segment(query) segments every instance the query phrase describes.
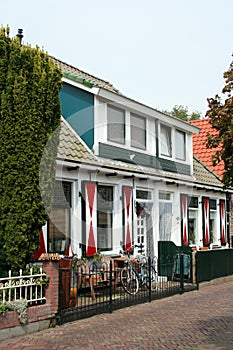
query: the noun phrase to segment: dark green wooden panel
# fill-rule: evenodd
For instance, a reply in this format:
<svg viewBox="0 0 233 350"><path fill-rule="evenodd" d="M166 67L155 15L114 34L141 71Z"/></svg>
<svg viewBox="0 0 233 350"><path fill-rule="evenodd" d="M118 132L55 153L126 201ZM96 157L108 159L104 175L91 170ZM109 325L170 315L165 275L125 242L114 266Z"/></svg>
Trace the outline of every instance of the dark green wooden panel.
<svg viewBox="0 0 233 350"><path fill-rule="evenodd" d="M119 147L114 146L101 143L99 143L99 155L103 157L117 160L121 160L125 162L151 167L156 169L160 169L164 171L188 175L190 175L190 165L183 164L169 160L160 158L156 158L155 156L148 155L143 153L137 152Z"/></svg>
<svg viewBox="0 0 233 350"><path fill-rule="evenodd" d="M227 276L233 274L233 249L217 249L215 250L199 251L196 253L197 271L197 282L209 281L216 278Z"/></svg>

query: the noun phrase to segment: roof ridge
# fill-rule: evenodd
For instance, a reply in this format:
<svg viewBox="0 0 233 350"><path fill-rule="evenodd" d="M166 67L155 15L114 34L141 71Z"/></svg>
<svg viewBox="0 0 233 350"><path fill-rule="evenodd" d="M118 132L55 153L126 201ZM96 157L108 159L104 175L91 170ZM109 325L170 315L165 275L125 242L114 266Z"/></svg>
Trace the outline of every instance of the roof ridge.
<svg viewBox="0 0 233 350"><path fill-rule="evenodd" d="M84 74L90 77L91 78L101 81L105 84L109 85L114 91L120 93L120 92L113 84L106 80L98 77L94 75L80 69L76 67L75 66L61 60L56 58L57 57L51 56L49 56L53 59L59 64L66 65L64 66L70 67L70 68L75 70L82 74ZM98 86L98 83L97 84Z"/></svg>

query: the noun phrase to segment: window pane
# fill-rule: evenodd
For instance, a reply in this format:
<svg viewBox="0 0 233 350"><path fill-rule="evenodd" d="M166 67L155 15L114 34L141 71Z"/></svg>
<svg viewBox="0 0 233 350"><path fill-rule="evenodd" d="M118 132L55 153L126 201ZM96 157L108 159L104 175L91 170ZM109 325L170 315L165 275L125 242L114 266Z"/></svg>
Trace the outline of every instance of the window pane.
<svg viewBox="0 0 233 350"><path fill-rule="evenodd" d="M146 122L145 118L134 115L131 115L131 146L134 147L142 149L146 149Z"/></svg>
<svg viewBox="0 0 233 350"><path fill-rule="evenodd" d="M50 217L48 225L49 227L49 252L64 252L65 250L67 241L69 237L70 219L70 210L67 208L53 208L50 214Z"/></svg>
<svg viewBox="0 0 233 350"><path fill-rule="evenodd" d="M163 125L161 125L160 130L160 142L161 152L159 152L163 155L171 157L172 155L171 135L171 128L167 126Z"/></svg>
<svg viewBox="0 0 233 350"><path fill-rule="evenodd" d="M163 241L169 241L171 240L172 218L172 203L168 202L160 202L159 205L159 239Z"/></svg>
<svg viewBox="0 0 233 350"><path fill-rule="evenodd" d="M63 253L65 250L67 241L69 240L70 234L70 222L71 200L71 183L62 181L56 181L55 185L54 194L54 198L53 207L50 213L48 224L48 238L49 246L48 248L49 252L56 252Z"/></svg>
<svg viewBox="0 0 233 350"><path fill-rule="evenodd" d="M107 109L107 134L108 140L119 143L124 144L125 142L125 114L124 110L119 109L112 106L108 106Z"/></svg>
<svg viewBox="0 0 233 350"><path fill-rule="evenodd" d="M97 234L97 248L101 250L111 250L112 248L112 220L113 198L113 187L111 186L103 186L99 185L97 188L98 195L97 200L98 211L97 212L97 227L98 225Z"/></svg>
<svg viewBox="0 0 233 350"><path fill-rule="evenodd" d="M189 197L189 207L198 208L198 197Z"/></svg>
<svg viewBox="0 0 233 350"><path fill-rule="evenodd" d="M217 208L217 204L216 200L212 199L211 200L210 198L209 203L210 210L216 210Z"/></svg>
<svg viewBox="0 0 233 350"><path fill-rule="evenodd" d="M191 210L191 208L188 212L188 224L189 242L191 244L196 244L197 242L197 236L198 238L197 231L197 225L198 219L197 221L198 215L198 211L196 210Z"/></svg>
<svg viewBox="0 0 233 350"><path fill-rule="evenodd" d="M136 190L136 198L141 199L145 199L150 200L151 198L151 191L141 190Z"/></svg>
<svg viewBox="0 0 233 350"><path fill-rule="evenodd" d="M98 227L97 244L97 248L101 250L108 250L112 248L112 212L98 211Z"/></svg>
<svg viewBox="0 0 233 350"><path fill-rule="evenodd" d="M171 200L171 194L169 193L163 192L159 192L159 199L162 200Z"/></svg>
<svg viewBox="0 0 233 350"><path fill-rule="evenodd" d="M175 140L176 158L178 159L185 160L185 133L180 131L176 130L175 136Z"/></svg>

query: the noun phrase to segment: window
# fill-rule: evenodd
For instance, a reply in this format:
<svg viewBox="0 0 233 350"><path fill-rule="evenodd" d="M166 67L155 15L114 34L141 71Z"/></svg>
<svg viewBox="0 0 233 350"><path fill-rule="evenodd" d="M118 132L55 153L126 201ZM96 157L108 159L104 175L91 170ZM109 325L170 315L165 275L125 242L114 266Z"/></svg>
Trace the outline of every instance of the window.
<svg viewBox="0 0 233 350"><path fill-rule="evenodd" d="M175 156L176 158L181 160L185 160L186 158L185 151L186 153L185 138L185 133L181 131L177 130L175 132Z"/></svg>
<svg viewBox="0 0 233 350"><path fill-rule="evenodd" d="M172 210L171 193L161 192L159 194L159 240L164 241L170 241L171 239L172 219Z"/></svg>
<svg viewBox="0 0 233 350"><path fill-rule="evenodd" d="M98 197L97 198L97 205L98 209L97 214L97 227L98 225L97 234L97 248L101 250L112 250L112 221L113 213L112 215L113 207L113 186L108 186L98 185L97 190Z"/></svg>
<svg viewBox="0 0 233 350"><path fill-rule="evenodd" d="M111 106L107 105L107 136L108 140L114 142L122 144L126 143L125 142L125 114L124 110Z"/></svg>
<svg viewBox="0 0 233 350"><path fill-rule="evenodd" d="M197 227L198 219L198 197L189 197L189 201L188 220L188 226L189 240L189 244L197 244L198 234L197 236L198 230L198 225Z"/></svg>
<svg viewBox="0 0 233 350"><path fill-rule="evenodd" d="M136 198L138 199L151 200L152 196L151 191L145 190L141 190L137 189L136 192Z"/></svg>
<svg viewBox="0 0 233 350"><path fill-rule="evenodd" d="M171 157L172 156L172 152L171 135L171 128L165 125L161 124L160 127L160 151L161 155L167 156Z"/></svg>
<svg viewBox="0 0 233 350"><path fill-rule="evenodd" d="M216 200L212 199L209 200L210 214L210 243L218 243L217 238L217 204Z"/></svg>
<svg viewBox="0 0 233 350"><path fill-rule="evenodd" d="M145 118L135 115L131 114L131 146L134 147L142 149L146 149L146 122Z"/></svg>
<svg viewBox="0 0 233 350"><path fill-rule="evenodd" d="M56 181L55 185L54 194L54 200L53 207L51 211L48 223L48 242L49 246L48 248L49 252L57 252L62 253L65 251L66 245L68 241L70 236L71 204L71 183L62 181Z"/></svg>

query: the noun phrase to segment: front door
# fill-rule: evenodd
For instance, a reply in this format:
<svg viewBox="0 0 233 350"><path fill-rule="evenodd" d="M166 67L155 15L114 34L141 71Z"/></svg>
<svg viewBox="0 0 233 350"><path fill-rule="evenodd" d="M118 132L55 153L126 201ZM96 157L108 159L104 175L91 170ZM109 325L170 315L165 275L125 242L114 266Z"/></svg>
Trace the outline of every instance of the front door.
<svg viewBox="0 0 233 350"><path fill-rule="evenodd" d="M137 234L136 240L136 244L142 246L142 249L139 248L135 251L137 252L147 256L153 257L154 255L154 242L153 235L152 220L151 216L152 204L147 202L146 203L142 203L143 210L141 214L137 216L137 226L136 230Z"/></svg>
<svg viewBox="0 0 233 350"><path fill-rule="evenodd" d="M142 246L142 248L141 252L140 252L140 248L137 248L137 252L138 251L142 254L145 254L146 252L147 247L146 246L146 216L138 216L137 219L137 230L136 245Z"/></svg>

